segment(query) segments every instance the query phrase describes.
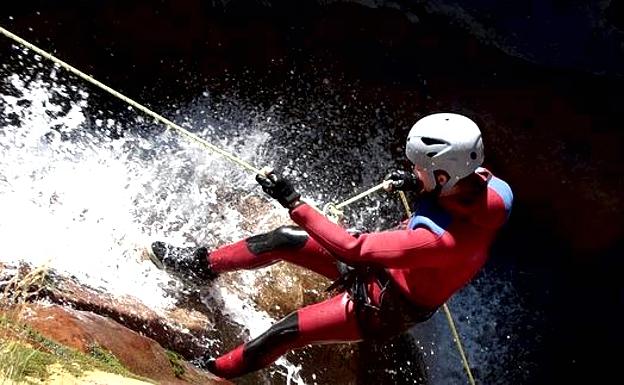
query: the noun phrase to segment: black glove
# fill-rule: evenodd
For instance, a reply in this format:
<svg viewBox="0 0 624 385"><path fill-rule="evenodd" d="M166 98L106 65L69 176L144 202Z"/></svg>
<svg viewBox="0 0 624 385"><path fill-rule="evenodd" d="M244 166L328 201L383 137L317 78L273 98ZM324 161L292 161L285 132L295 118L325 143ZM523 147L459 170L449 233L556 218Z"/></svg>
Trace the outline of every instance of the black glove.
<svg viewBox="0 0 624 385"><path fill-rule="evenodd" d="M273 173L269 173L268 175L256 174L256 180L261 186L265 193L266 193L276 200L284 207L290 209L294 208L299 202L301 195L293 189L294 188L290 182L284 178Z"/></svg>
<svg viewBox="0 0 624 385"><path fill-rule="evenodd" d="M393 190L410 191L414 191L418 192L422 190L423 186L423 183L415 174L401 170L397 170L391 172L385 176L384 181L391 181L391 186Z"/></svg>

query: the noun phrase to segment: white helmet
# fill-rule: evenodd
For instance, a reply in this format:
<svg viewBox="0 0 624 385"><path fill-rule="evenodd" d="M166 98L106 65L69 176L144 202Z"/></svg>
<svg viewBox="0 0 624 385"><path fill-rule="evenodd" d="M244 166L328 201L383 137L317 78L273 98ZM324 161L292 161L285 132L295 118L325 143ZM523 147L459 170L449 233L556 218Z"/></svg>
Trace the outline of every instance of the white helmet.
<svg viewBox="0 0 624 385"><path fill-rule="evenodd" d="M477 125L470 119L462 115L451 113L437 113L425 117L417 121L411 129L408 135L406 147L406 155L413 164L428 174L428 181L423 181L427 190L435 187L436 182L434 171L441 170L446 172L451 179L443 186L442 191L447 191L461 179L471 174L482 164L484 156L481 133Z"/></svg>

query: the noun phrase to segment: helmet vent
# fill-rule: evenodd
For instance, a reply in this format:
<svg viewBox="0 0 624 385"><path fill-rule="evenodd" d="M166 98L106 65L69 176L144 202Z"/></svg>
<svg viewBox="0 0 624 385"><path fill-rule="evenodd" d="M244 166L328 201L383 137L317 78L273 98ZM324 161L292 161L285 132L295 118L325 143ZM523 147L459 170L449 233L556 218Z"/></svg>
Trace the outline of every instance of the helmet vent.
<svg viewBox="0 0 624 385"><path fill-rule="evenodd" d="M427 137L422 137L421 140L425 145L445 144L447 143L443 141L438 139Z"/></svg>
<svg viewBox="0 0 624 385"><path fill-rule="evenodd" d="M427 156L431 158L438 154L438 152L430 152L426 154Z"/></svg>
<svg viewBox="0 0 624 385"><path fill-rule="evenodd" d="M473 161L474 160L477 158L477 153L473 151L473 152L470 153L470 157Z"/></svg>

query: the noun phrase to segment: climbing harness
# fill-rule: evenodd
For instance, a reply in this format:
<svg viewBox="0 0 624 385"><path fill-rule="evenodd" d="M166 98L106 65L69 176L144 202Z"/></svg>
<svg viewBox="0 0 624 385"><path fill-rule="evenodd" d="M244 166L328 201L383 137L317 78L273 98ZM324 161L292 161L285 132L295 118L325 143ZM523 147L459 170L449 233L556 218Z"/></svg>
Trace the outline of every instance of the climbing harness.
<svg viewBox="0 0 624 385"><path fill-rule="evenodd" d="M325 291L348 292L353 303L357 321L363 336L368 339L383 339L395 336L414 325L425 321L432 317L437 309L428 308L417 305L397 288L387 271L381 267L367 265L352 265L337 260L336 266L341 275ZM370 284L379 286L376 305L368 292Z"/></svg>
<svg viewBox="0 0 624 385"><path fill-rule="evenodd" d="M179 125L104 84L67 63L0 26L0 34L1 34L38 54L93 85L105 91L170 128L174 129L184 136L202 145L207 149L256 174L262 174L266 173L266 168L258 169L249 163L197 136ZM342 217L343 213L341 209L383 188L385 183L381 183L337 205L329 204L322 210L336 221ZM476 384L469 365L449 308L445 303L443 307L470 383L472 385ZM409 217L411 213L407 199L402 191L399 191L400 198Z"/></svg>

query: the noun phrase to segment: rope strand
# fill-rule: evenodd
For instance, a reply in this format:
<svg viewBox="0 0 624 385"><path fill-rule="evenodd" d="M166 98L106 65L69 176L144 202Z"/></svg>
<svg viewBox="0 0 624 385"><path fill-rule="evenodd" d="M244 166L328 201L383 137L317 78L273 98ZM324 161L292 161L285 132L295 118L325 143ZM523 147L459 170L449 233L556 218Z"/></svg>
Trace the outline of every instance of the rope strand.
<svg viewBox="0 0 624 385"><path fill-rule="evenodd" d="M255 167L249 163L220 148L215 146L168 119L106 85L58 58L34 45L0 26L0 33L33 51L95 86L105 91L167 126L176 130L184 136L201 144L209 150L222 156L239 165L244 168L256 173L261 173L261 170Z"/></svg>
<svg viewBox="0 0 624 385"><path fill-rule="evenodd" d="M459 335L452 316L450 309L446 303L443 306L444 311L451 330L453 335L453 338L456 344L458 350L460 354L463 365L468 377L468 379L471 385L476 385L476 383L471 370Z"/></svg>
<svg viewBox="0 0 624 385"><path fill-rule="evenodd" d="M409 203L405 194L403 191L399 191L399 194L401 201L403 204L405 211L407 214L408 218L411 217L412 213L410 208Z"/></svg>
<svg viewBox="0 0 624 385"><path fill-rule="evenodd" d="M373 187L351 198L350 198L343 202L335 206L336 210L351 204L383 188L384 183L380 183L380 184Z"/></svg>

